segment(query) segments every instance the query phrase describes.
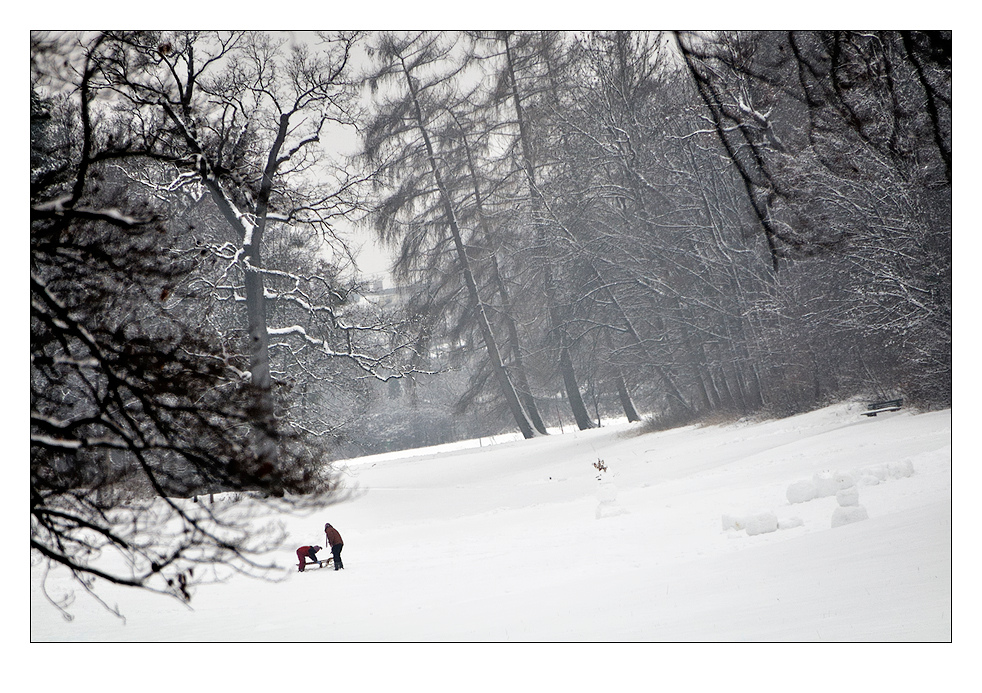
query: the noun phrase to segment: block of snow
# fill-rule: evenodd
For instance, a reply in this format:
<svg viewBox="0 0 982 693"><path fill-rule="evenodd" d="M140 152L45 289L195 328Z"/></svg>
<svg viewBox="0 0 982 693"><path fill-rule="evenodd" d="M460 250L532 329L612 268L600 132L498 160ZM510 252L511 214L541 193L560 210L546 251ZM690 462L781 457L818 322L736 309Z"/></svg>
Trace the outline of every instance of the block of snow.
<svg viewBox="0 0 982 693"><path fill-rule="evenodd" d="M818 473L813 476L813 481L816 491L815 498L820 498L832 496L839 490L836 479L831 474L823 473Z"/></svg>
<svg viewBox="0 0 982 693"><path fill-rule="evenodd" d="M908 477L914 474L914 468L911 460L901 460L903 461L880 464L857 470L852 475L860 485L874 485L895 479L899 479Z"/></svg>
<svg viewBox="0 0 982 693"><path fill-rule="evenodd" d="M839 506L845 507L858 506L859 504L859 496L858 489L854 486L840 491L835 495Z"/></svg>
<svg viewBox="0 0 982 693"><path fill-rule="evenodd" d="M737 531L745 530L749 536L765 533L773 532L778 529L778 522L776 517L773 513L767 512L753 515L739 516L733 516L724 514L722 517L722 528L724 531L732 529Z"/></svg>
<svg viewBox="0 0 982 693"><path fill-rule="evenodd" d="M894 479L906 478L913 474L913 464L908 460L895 463L889 463L888 468L889 476Z"/></svg>
<svg viewBox="0 0 982 693"><path fill-rule="evenodd" d="M786 492L789 503L793 504L806 502L816 498L817 492L816 484L812 481L808 480L804 480L790 484Z"/></svg>
<svg viewBox="0 0 982 693"><path fill-rule="evenodd" d="M885 465L878 465L868 468L867 471L877 478L880 481L887 481L889 477L889 471L888 466L884 464Z"/></svg>
<svg viewBox="0 0 982 693"><path fill-rule="evenodd" d="M778 529L778 522L776 516L772 513L763 513L751 516L744 518L745 526L747 534L751 536L760 534L773 532Z"/></svg>
<svg viewBox="0 0 982 693"><path fill-rule="evenodd" d="M868 514L864 506L860 505L845 507L839 506L834 510L831 521L832 528L868 519Z"/></svg>

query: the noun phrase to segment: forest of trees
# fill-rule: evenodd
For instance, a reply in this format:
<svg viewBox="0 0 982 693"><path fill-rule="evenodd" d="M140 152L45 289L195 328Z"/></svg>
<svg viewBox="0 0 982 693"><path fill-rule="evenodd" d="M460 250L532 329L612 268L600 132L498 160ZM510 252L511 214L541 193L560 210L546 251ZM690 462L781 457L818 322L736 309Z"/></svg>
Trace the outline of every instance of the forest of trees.
<svg viewBox="0 0 982 693"><path fill-rule="evenodd" d="M397 278L415 290L412 313L428 320L427 338L465 346L470 385L460 390L459 407L492 408L528 436L565 415L583 429L603 414L650 415L668 424L708 415L787 414L852 394L900 393L925 405L948 403L951 389L951 269L950 36L933 33L766 32L753 34L493 32L423 33L370 37L372 99L364 122L364 169L373 179L372 223L398 249Z"/></svg>
<svg viewBox="0 0 982 693"><path fill-rule="evenodd" d="M666 426L715 418L790 414L846 397L896 395L926 409L951 403L951 32L290 32L142 32L31 35L31 465L32 555L72 570L86 587L97 577L187 598L203 567L221 564L259 575L276 531L246 532L234 509L175 501L231 490L291 509L344 494L327 462L338 457L515 430L530 438L558 425L590 428L609 415ZM375 235L395 256L392 277L405 299L381 311L355 299L366 291L353 265L350 229ZM108 573L96 559L108 551L122 555L127 568ZM167 515L149 509L152 498L165 499Z"/></svg>

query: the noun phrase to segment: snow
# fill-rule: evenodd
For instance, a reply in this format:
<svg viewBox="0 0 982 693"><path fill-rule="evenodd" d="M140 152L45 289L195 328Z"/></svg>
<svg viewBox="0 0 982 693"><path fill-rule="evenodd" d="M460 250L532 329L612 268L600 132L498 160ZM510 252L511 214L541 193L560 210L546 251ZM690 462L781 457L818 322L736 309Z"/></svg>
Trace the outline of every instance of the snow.
<svg viewBox="0 0 982 693"><path fill-rule="evenodd" d="M952 561L951 410L918 414L908 410L865 418L860 403L845 403L782 420L698 427L638 435L636 425L620 422L589 431L568 431L526 440L488 440L339 462L357 497L306 517L283 517L292 539L280 552L281 581L269 582L238 577L197 588L190 608L161 597L101 584L102 595L125 614L125 624L82 593L73 604L74 622L65 622L38 591L39 569L32 572L31 641L338 642L344 643L459 642L837 642L948 641L952 640ZM344 570L295 571L295 548L323 541L323 523L330 522L344 535ZM48 590L56 594L71 587L64 576L52 575Z"/></svg>
<svg viewBox="0 0 982 693"><path fill-rule="evenodd" d="M858 506L840 507L836 508L833 512L831 520L831 526L835 528L843 525L868 519L868 514L865 507L856 505Z"/></svg>

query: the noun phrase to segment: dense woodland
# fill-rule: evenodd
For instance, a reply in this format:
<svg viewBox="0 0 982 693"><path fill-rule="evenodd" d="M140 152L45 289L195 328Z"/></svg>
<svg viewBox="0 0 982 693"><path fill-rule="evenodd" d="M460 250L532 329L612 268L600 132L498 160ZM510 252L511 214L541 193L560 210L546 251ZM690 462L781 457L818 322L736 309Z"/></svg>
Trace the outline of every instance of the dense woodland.
<svg viewBox="0 0 982 693"><path fill-rule="evenodd" d="M123 32L31 35L31 460L32 554L72 570L86 586L95 576L188 598L195 567L225 564L258 574L276 531L256 536L214 506L174 501L229 490L290 507L343 494L327 460L515 429L531 438L554 426L587 428L612 415L662 426L756 415L787 415L840 398L900 396L916 407L951 406L951 32L508 32ZM385 307L370 302L349 244L354 234L373 234L391 250L401 300ZM123 555L131 570L102 573L95 560L110 549ZM169 514L144 524L150 498L164 499Z"/></svg>

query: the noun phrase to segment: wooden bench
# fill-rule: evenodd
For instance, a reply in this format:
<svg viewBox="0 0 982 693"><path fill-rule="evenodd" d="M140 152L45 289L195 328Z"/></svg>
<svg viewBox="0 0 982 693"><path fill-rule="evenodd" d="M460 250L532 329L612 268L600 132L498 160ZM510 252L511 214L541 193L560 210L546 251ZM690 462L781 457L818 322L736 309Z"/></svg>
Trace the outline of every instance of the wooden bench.
<svg viewBox="0 0 982 693"><path fill-rule="evenodd" d="M874 402L868 405L868 410L862 413L866 416L875 416L880 413L887 412L898 411L902 405L902 398L880 401Z"/></svg>

